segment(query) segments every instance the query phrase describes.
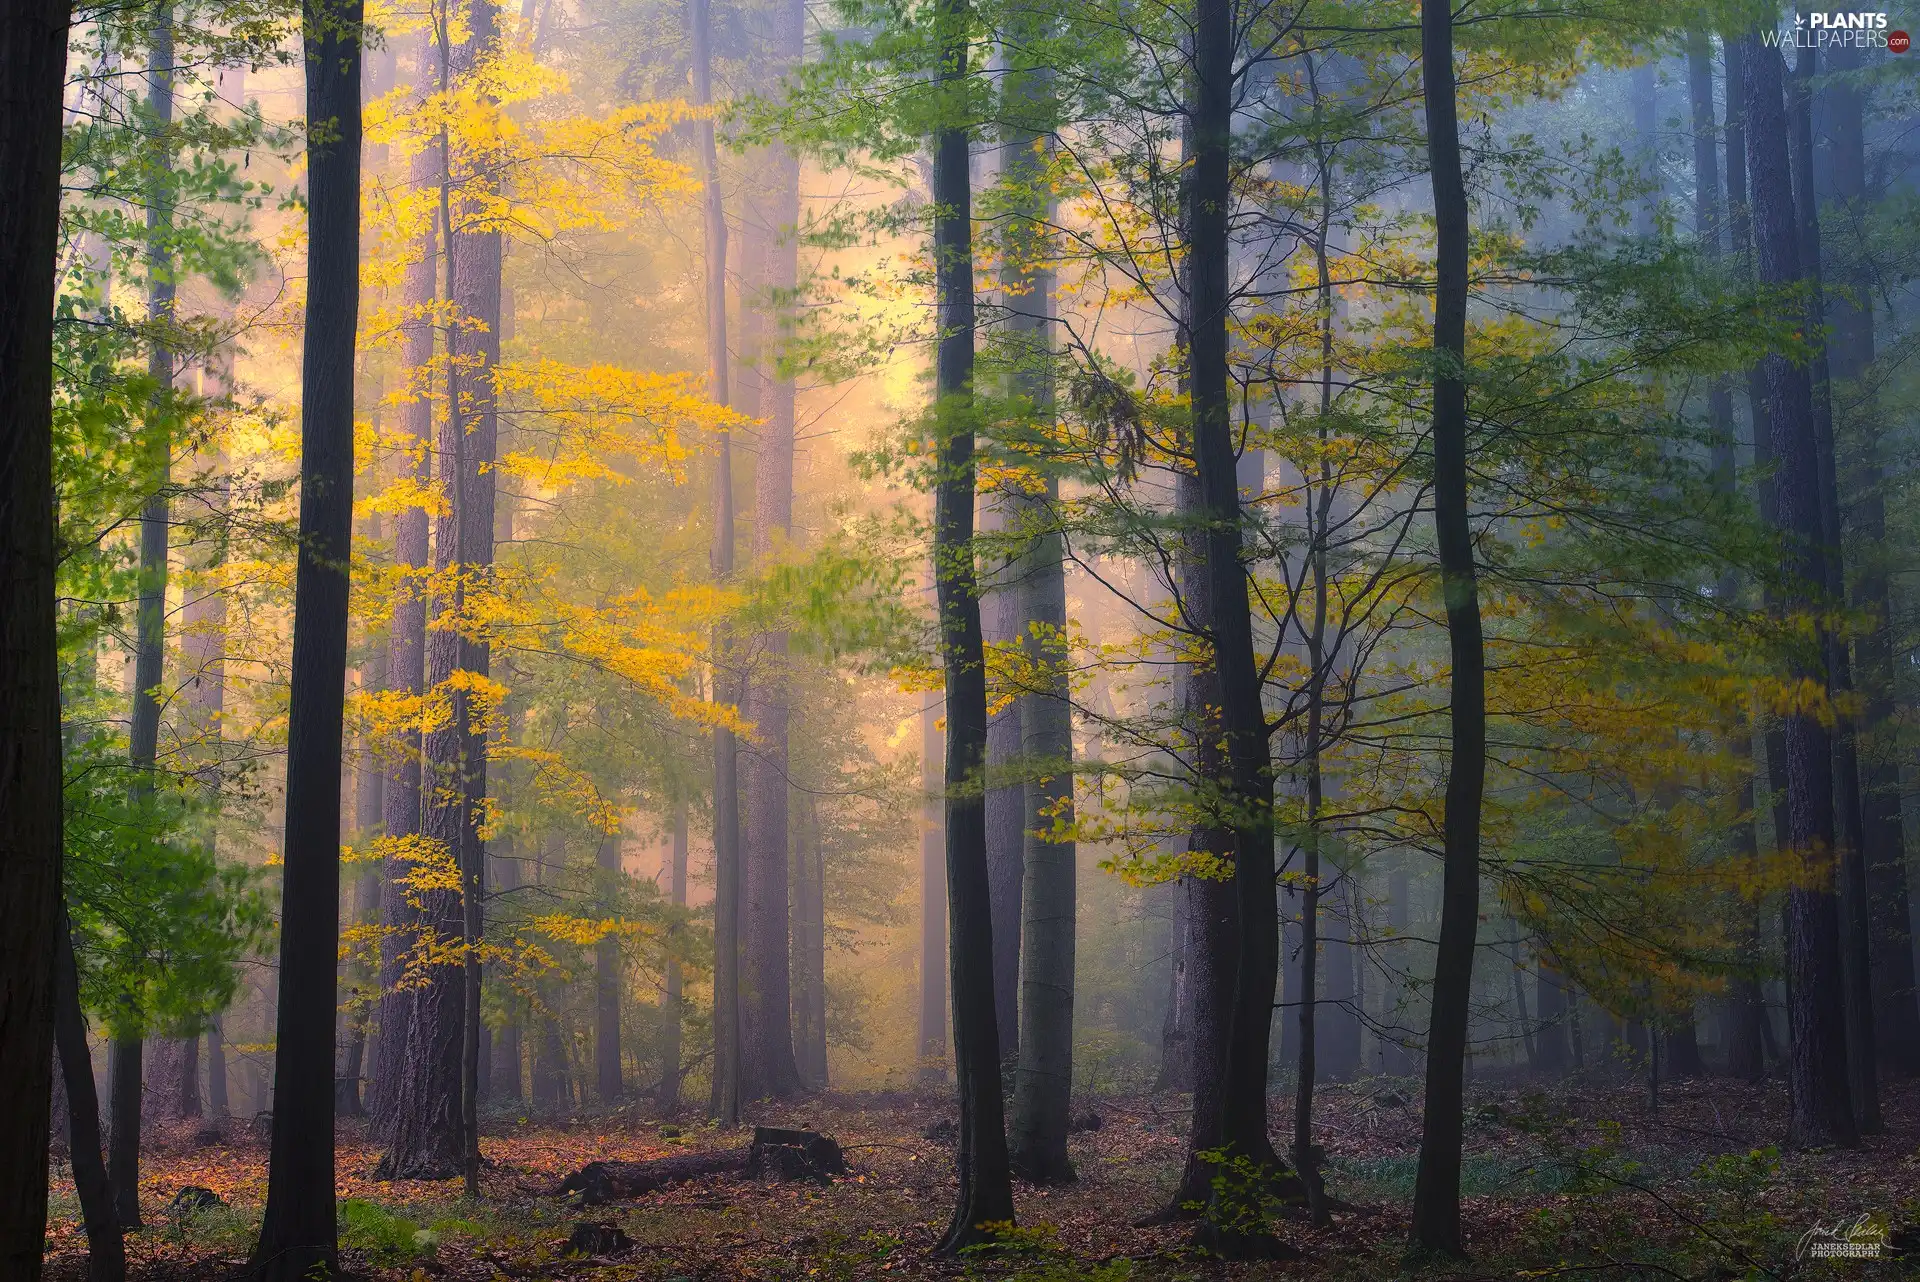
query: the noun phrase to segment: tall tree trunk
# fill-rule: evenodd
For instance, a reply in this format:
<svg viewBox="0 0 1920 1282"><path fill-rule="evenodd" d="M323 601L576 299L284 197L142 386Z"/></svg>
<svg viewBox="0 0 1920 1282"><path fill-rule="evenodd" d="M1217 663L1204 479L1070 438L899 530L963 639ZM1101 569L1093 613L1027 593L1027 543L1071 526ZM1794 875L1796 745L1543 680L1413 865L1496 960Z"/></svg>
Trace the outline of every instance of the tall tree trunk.
<svg viewBox="0 0 1920 1282"><path fill-rule="evenodd" d="M501 361L503 236L498 224L484 221L474 230L457 232L449 221L449 266L457 264L450 291L459 314L474 321L479 331L459 347L475 349L462 361L449 361L458 379L451 382L451 416L472 438L463 443L458 538L462 573L483 582L492 578L496 513L498 422L495 371ZM456 750L461 784L457 846L462 885L463 1025L460 1084L463 1171L468 1196L479 1196L479 1102L482 1092L482 992L486 851L482 833L487 794L487 750L485 726L464 694L455 697L455 715L462 739ZM461 71L471 75L498 50L498 7L496 0L470 0L470 34ZM459 667L483 679L489 676L491 655L489 644L464 632L459 640ZM467 178L469 194L483 199L500 194L488 157Z"/></svg>
<svg viewBox="0 0 1920 1282"><path fill-rule="evenodd" d="M175 363L163 329L172 323L176 289L171 245L172 191L169 177L174 67L173 8L164 0L154 10L149 29L148 108L153 125L156 177L149 193L146 223L147 310L156 332L149 355L149 376L156 386L145 431L152 488L142 508L139 526L139 579L129 751L137 800L143 801L153 794L160 718L159 686L163 680L170 513L171 397ZM138 1192L144 1047L136 1029L123 1029L114 1035L110 1051L113 1102L109 1162L118 1211L125 1229L141 1228Z"/></svg>
<svg viewBox="0 0 1920 1282"><path fill-rule="evenodd" d="M714 1053L709 1113L724 1126L739 1123L743 1068L741 988L741 912L743 904L738 746L731 730L720 726L713 731L713 835L715 874ZM708 116L698 126L702 171L705 245L706 316L709 396L717 405L729 405L726 293L727 233L713 120ZM711 570L716 582L732 577L735 557L734 506L730 430L724 423L717 433ZM696 106L712 105L711 0L689 0L694 98ZM728 668L730 643L725 625L715 626L712 698L718 703L742 702L744 692Z"/></svg>
<svg viewBox="0 0 1920 1282"><path fill-rule="evenodd" d="M381 907L382 931L378 1033L370 1102L376 1136L391 1141L415 1016L416 989L399 984L409 956L418 946L419 912L407 881L416 867L408 856L395 852L385 862ZM403 273L402 358L408 385L401 418L415 487L424 493L433 481L435 311L440 300L439 271L440 238L436 215L430 217ZM425 572L429 564L429 521L424 507L408 506L396 515L394 563L404 580L396 589L390 624L386 677L390 691L416 697L424 692L427 602ZM413 729L388 762L382 802L382 826L387 837L396 843L421 834L422 771L420 734ZM413 157L408 180L419 191L438 189L443 181L442 157L438 147L424 146ZM423 100L433 92L437 78L435 41L431 30L422 34L416 53L415 97Z"/></svg>
<svg viewBox="0 0 1920 1282"><path fill-rule="evenodd" d="M70 5L62 0L0 0L0 278L7 286L0 290L0 937L8 941L0 971L0 1073L18 1109L0 1132L0 1275L38 1282L45 1243L57 922L60 918L63 870L61 805L62 779L59 667L55 599L56 540L51 437L51 338L59 209L62 108Z"/></svg>
<svg viewBox="0 0 1920 1282"><path fill-rule="evenodd" d="M670 951L665 966L664 1028L661 1052L661 1084L658 1097L661 1110L669 1114L678 1108L681 1074L683 1024L683 980L677 951ZM686 907L688 850L687 806L684 798L676 797L672 817L669 893L670 902L676 910Z"/></svg>
<svg viewBox="0 0 1920 1282"><path fill-rule="evenodd" d="M953 1039L960 1119L956 1160L958 1187L955 1209L935 1251L950 1256L992 1237L988 1225L1013 1223L1014 1213L1006 1139L993 973L993 936L982 786L986 764L986 678L974 541L976 470L974 443L975 318L968 125L949 118L936 131L933 156L934 254L938 304L935 410L938 466L933 532L940 639L947 697L944 825L949 912ZM946 112L965 111L959 92L969 79L970 0L939 0L934 18Z"/></svg>
<svg viewBox="0 0 1920 1282"><path fill-rule="evenodd" d="M66 912L58 912L55 965L57 972L55 1024L59 1063L69 1103L69 1159L88 1242L88 1282L120 1282L126 1275L124 1244L101 1147L100 1116L84 1014L79 1001L78 975Z"/></svg>
<svg viewBox="0 0 1920 1282"><path fill-rule="evenodd" d="M1841 926L1841 953L1850 1089L1856 1125L1863 1134L1882 1131L1876 1066L1873 991L1869 955L1869 910L1855 726L1850 715L1837 720L1831 762ZM1825 305L1820 267L1820 236L1814 173L1811 79L1814 73L1815 50L1802 47L1788 89L1798 237L1803 277L1807 284L1807 330L1816 344L1812 366L1813 420L1820 516L1820 555L1824 600L1837 608L1846 598L1831 385L1826 345ZM1822 633L1827 690L1836 706L1844 708L1852 701L1851 659L1844 634L1828 627Z"/></svg>
<svg viewBox="0 0 1920 1282"><path fill-rule="evenodd" d="M446 690L450 714L422 736L421 831L434 855L459 872L459 887L413 892L420 906L416 929L444 950L475 938L480 889L473 865L481 855L474 805L485 792L484 751L468 692L456 675L488 672L487 648L464 639L459 629L469 577L487 572L493 531L493 459L496 429L490 372L498 360L499 233L460 229L450 218L453 185L475 183L475 176L452 174L449 141L444 130L439 143L441 224L446 240L444 287L458 318L447 326L446 413L438 427L436 480L445 503L434 524L433 566L438 579L453 581L449 597L437 603L441 618L427 631L425 691ZM477 1076L477 1023L468 1019L474 983L465 964L431 966L414 989L405 1058L394 1090L388 1147L376 1168L379 1179L445 1179L469 1169L469 1076ZM474 0L466 45L450 46L451 12L437 32L441 86L471 65L493 38L491 4ZM467 949L465 958L477 970L477 955Z"/></svg>
<svg viewBox="0 0 1920 1282"><path fill-rule="evenodd" d="M1186 1155L1180 1182L1166 1207L1148 1219L1150 1223L1194 1218L1210 1198L1217 1168L1210 1156L1224 1146L1225 1061L1237 946L1237 916L1233 886L1216 878L1189 875L1178 883L1184 902L1179 912L1186 924L1184 985L1189 1035L1188 1057L1193 1099ZM1200 657L1181 671L1183 717L1194 754L1188 770L1204 811L1217 804L1213 792L1226 771L1219 727L1220 695L1216 668ZM1188 627L1203 634L1211 617L1211 588L1199 522L1205 506L1197 477L1183 471L1176 477L1175 512L1183 530L1176 564L1178 601ZM1188 839L1188 851L1219 856L1232 849L1232 833L1215 821L1196 827Z"/></svg>
<svg viewBox="0 0 1920 1282"><path fill-rule="evenodd" d="M1017 696L990 716L987 729L984 816L993 940L992 968L998 1039L1003 1062L1013 1064L1018 1056L1022 901L1027 820L1026 796L1019 769L1025 700ZM1024 595L1017 580L1019 566L996 556L986 576L982 597L983 645L1004 646L1017 643L1024 630L1021 614ZM995 533L1022 522L1020 497L995 491L983 496L983 530Z"/></svg>
<svg viewBox="0 0 1920 1282"><path fill-rule="evenodd" d="M618 938L610 932L595 943L595 1060L598 1098L603 1105L623 1098L621 1044L621 953ZM610 914L617 889L624 876L618 840L612 836L603 836L596 853L596 864L601 884L601 892Z"/></svg>
<svg viewBox="0 0 1920 1282"><path fill-rule="evenodd" d="M1858 684L1865 702L1854 732L1860 759L1861 839L1869 899L1869 938L1877 1057L1886 1067L1904 1075L1920 1074L1920 1008L1917 1003L1897 748L1890 740L1894 716L1894 644L1878 400L1865 376L1876 360L1871 262L1857 249L1853 258L1838 265L1842 288L1828 295L1833 325L1829 346L1831 375L1842 396L1836 422L1853 459L1844 489L1850 500L1843 514L1855 547L1850 605L1862 621L1855 639ZM1852 243L1862 243L1869 212L1865 155L1865 93L1848 79L1862 64L1857 49L1833 47L1824 107L1832 148L1835 215L1849 225Z"/></svg>
<svg viewBox="0 0 1920 1282"><path fill-rule="evenodd" d="M1565 1073L1570 1065L1568 1028L1569 1012L1568 993L1553 960L1536 944L1534 951L1536 975L1535 994L1535 1063L1539 1073L1556 1076Z"/></svg>
<svg viewBox="0 0 1920 1282"><path fill-rule="evenodd" d="M363 1093L372 1002L378 995L367 991L368 983L377 979L357 960L346 969L352 985L342 1010L347 1022L341 1069L336 1078L336 1114L357 1117L366 1115ZM383 810L384 780L372 734L363 734L354 773L355 817L353 843L364 853L378 839ZM377 863L367 860L361 863L352 896L352 915L357 925L378 924L381 889ZM360 671L360 685L364 692L384 692L386 661L385 649L374 645ZM381 535L380 515L369 516L365 536L375 542Z"/></svg>
<svg viewBox="0 0 1920 1282"><path fill-rule="evenodd" d="M1719 132L1715 120L1712 48L1706 32L1696 30L1686 41L1695 172L1695 231L1702 255L1711 263L1720 259L1730 223L1722 192L1719 163ZM1759 990L1751 972L1758 959L1750 957L1745 972L1731 981L1729 993L1729 1071L1738 1076L1756 1078L1762 1069L1757 1022L1765 1016ZM1757 867L1758 841L1753 812L1755 792L1752 770L1753 725L1742 717L1729 727L1728 748L1736 763L1738 816L1732 826L1730 857L1750 868ZM1737 446L1730 379L1723 375L1713 379L1708 391L1708 424L1713 443L1712 465L1716 489L1730 498L1737 494ZM1734 153L1745 141L1733 139L1739 108L1731 75L1728 80L1728 189L1744 202L1744 155L1739 160L1740 181L1735 185ZM1715 595L1731 609L1737 605L1741 586L1739 576L1729 569L1716 582ZM1744 238L1735 235L1732 246L1738 254Z"/></svg>
<svg viewBox="0 0 1920 1282"><path fill-rule="evenodd" d="M1725 152L1727 175L1729 242L1743 279L1752 280L1753 256L1751 212L1746 180L1745 83L1745 55L1740 40L1724 38L1726 122ZM1757 908L1742 913L1745 970L1732 980L1730 998L1734 1005L1732 1039L1729 1049L1729 1072L1753 1081L1762 1079L1765 1069L1765 1045L1769 1038L1769 1018L1760 981L1761 948ZM1766 422L1764 377L1759 364L1748 369L1745 379L1757 471L1762 471L1771 452L1770 431ZM1772 730L1765 735L1769 791L1778 846L1785 829L1783 747L1777 748ZM1755 774L1749 765L1740 798L1743 813L1753 815L1757 803ZM1772 522L1772 483L1763 479L1759 494L1762 520ZM1751 759L1752 731L1734 747ZM1752 852L1757 862L1759 842L1755 833Z"/></svg>
<svg viewBox="0 0 1920 1282"><path fill-rule="evenodd" d="M823 851L817 803L813 795L803 795L795 831L793 864L795 872L793 943L794 973L797 981L794 999L795 1050L801 1076L808 1089L824 1089L829 1084L825 1019L824 932L824 878Z"/></svg>
<svg viewBox="0 0 1920 1282"><path fill-rule="evenodd" d="M752 1067L746 1075L765 1093L784 1098L807 1088L795 1056L792 1011L789 862L791 855L788 752L788 637L782 630L760 637L762 664L748 694L746 713L758 742L746 760L747 814L746 832L744 988L752 1003L743 1020L744 1052ZM773 199L765 246L775 317L771 350L763 352L763 426L755 472L754 560L763 566L792 535L796 388L784 365L783 339L791 332L800 218L798 156L776 143L769 152ZM798 67L804 50L804 0L784 0L778 11L775 56L782 71Z"/></svg>
<svg viewBox="0 0 1920 1282"><path fill-rule="evenodd" d="M1021 639L1039 686L1017 701L1023 763L1021 951L1016 1077L1010 1131L1013 1170L1036 1184L1065 1183L1076 1177L1066 1146L1072 1083L1075 973L1077 845L1061 835L1073 826L1073 750L1063 535L1056 525L1060 478L1046 470L1042 490L1019 511L1022 573L1015 591ZM1003 176L1017 204L1007 236L1010 251L1003 270L1009 303L1008 335L1017 364L1009 386L1018 412L1030 416L1034 431L1045 441L1054 433L1053 271L1047 257L1054 213L1044 172L1046 137L1057 113L1052 70L1027 62L1010 71L1005 93L1012 118L1003 145ZM1045 35L1041 16L1023 9L1014 16L1016 45L1036 42Z"/></svg>
<svg viewBox="0 0 1920 1282"><path fill-rule="evenodd" d="M1787 892L1787 953L1792 1035L1790 1074L1793 1136L1797 1142L1853 1144L1857 1138L1850 1102L1834 854L1834 818L1830 735L1815 715L1792 715L1782 718L1787 805L1785 846L1808 859L1807 880ZM1803 615L1818 607L1823 537L1810 373L1783 354L1772 354L1764 362L1765 403L1776 470L1773 487L1774 521L1784 540L1792 580L1778 606L1789 614ZM1748 35L1742 38L1745 75L1745 132L1758 277L1762 285L1777 288L1795 285L1802 277L1787 145L1789 126L1782 97L1784 73L1780 53ZM1823 680L1823 666L1817 653L1795 652L1791 670L1797 679Z"/></svg>
<svg viewBox="0 0 1920 1282"><path fill-rule="evenodd" d="M308 293L303 328L301 493L288 740L274 1109L266 1205L251 1267L264 1282L290 1282L337 1271L332 1053L339 936L340 769L342 758L354 461L354 354L358 312L361 131L360 62L361 0L307 1L303 9L308 121L329 126L308 131Z"/></svg>
<svg viewBox="0 0 1920 1282"><path fill-rule="evenodd" d="M1433 425L1435 525L1451 655L1450 752L1443 823L1444 865L1440 934L1436 952L1427 1053L1423 1129L1410 1235L1416 1247L1450 1256L1463 1254L1459 1207L1465 1053L1479 901L1479 835L1486 746L1483 645L1469 507L1465 328L1468 297L1469 212L1460 156L1451 11L1442 5L1422 9L1422 62L1428 145L1437 231Z"/></svg>
<svg viewBox="0 0 1920 1282"><path fill-rule="evenodd" d="M944 1085L948 1035L947 973L948 969L947 908L945 891L942 752L937 711L941 704L930 696L921 713L921 775L922 803L920 842L921 866L920 902L921 907L918 1059L921 1085Z"/></svg>
<svg viewBox="0 0 1920 1282"><path fill-rule="evenodd" d="M1226 758L1223 797L1233 818L1233 885L1238 946L1233 959L1231 1004L1227 1014L1221 1113L1223 1148L1229 1160L1244 1159L1264 1168L1279 1167L1267 1134L1267 1071L1279 952L1269 739L1253 639L1248 584L1242 559L1241 510L1228 371L1230 163L1236 36L1229 0L1195 0L1191 117L1193 159L1183 203L1188 245L1192 434L1205 528L1205 565L1211 606L1209 634L1219 689ZM1229 1256L1278 1256L1288 1251L1265 1230L1259 1195L1237 1181L1218 1181L1199 1235L1203 1245Z"/></svg>
<svg viewBox="0 0 1920 1282"><path fill-rule="evenodd" d="M1193 1086L1192 1025L1192 964L1195 922L1190 909L1189 877L1182 876L1170 884L1172 915L1170 927L1167 1007L1162 1020L1160 1068L1153 1089L1157 1092L1188 1092Z"/></svg>

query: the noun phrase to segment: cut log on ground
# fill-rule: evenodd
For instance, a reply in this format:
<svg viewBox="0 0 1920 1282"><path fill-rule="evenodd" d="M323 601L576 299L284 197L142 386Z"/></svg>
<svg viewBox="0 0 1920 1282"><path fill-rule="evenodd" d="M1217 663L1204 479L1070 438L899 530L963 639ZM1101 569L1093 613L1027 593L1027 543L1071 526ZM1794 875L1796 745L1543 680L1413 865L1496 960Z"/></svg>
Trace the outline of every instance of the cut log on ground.
<svg viewBox="0 0 1920 1282"><path fill-rule="evenodd" d="M754 1141L747 1148L681 1154L640 1162L596 1161L570 1174L547 1191L548 1197L578 1194L582 1205L591 1206L635 1199L674 1184L720 1174L740 1173L755 1177L830 1183L833 1176L847 1174L842 1150L833 1139L811 1131L756 1127Z"/></svg>

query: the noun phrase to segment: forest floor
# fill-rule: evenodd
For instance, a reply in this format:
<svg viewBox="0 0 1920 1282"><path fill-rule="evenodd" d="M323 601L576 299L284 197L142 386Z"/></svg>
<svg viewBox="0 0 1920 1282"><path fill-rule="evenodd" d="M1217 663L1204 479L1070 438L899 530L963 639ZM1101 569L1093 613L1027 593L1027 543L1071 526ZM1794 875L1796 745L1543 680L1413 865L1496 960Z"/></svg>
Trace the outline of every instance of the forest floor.
<svg viewBox="0 0 1920 1282"><path fill-rule="evenodd" d="M1303 1258L1283 1264L1224 1265L1189 1250L1185 1226L1137 1229L1131 1223L1165 1203L1180 1167L1187 1117L1181 1096L1110 1097L1081 1103L1102 1125L1071 1136L1079 1183L1062 1189L1016 1188L1021 1250L959 1263L929 1257L952 1202L951 1146L926 1134L953 1113L951 1102L931 1096L830 1094L757 1110L754 1121L819 1129L843 1145L851 1174L829 1187L712 1176L619 1205L581 1210L542 1191L591 1159L636 1160L745 1144L751 1131L723 1132L698 1121L616 1114L542 1126L497 1113L481 1147L489 1164L478 1203L461 1197L458 1183L378 1183L371 1176L379 1152L358 1123L342 1123L337 1144L344 1262L359 1276L384 1282L505 1278L664 1282L990 1278L1023 1282L1406 1276L1402 1261L1420 1127L1417 1082L1376 1079L1322 1089L1316 1109L1330 1192L1359 1208L1323 1230L1283 1216L1275 1229ZM1478 1081L1470 1091L1463 1215L1471 1261L1424 1270L1424 1276L1459 1279L1597 1275L1728 1282L1732 1279L1889 1276L1915 1265L1912 1257L1866 1262L1817 1258L1803 1249L1808 1231L1872 1216L1855 1240L1892 1228L1891 1257L1920 1221L1920 1082L1887 1086L1886 1130L1854 1150L1785 1151L1786 1089L1708 1078L1664 1083L1655 1110L1643 1082L1536 1087ZM142 1197L148 1228L127 1238L133 1276L144 1281L223 1278L240 1265L257 1226L266 1183L266 1144L236 1120L221 1143L196 1148L192 1124L156 1131L144 1164ZM66 1169L57 1165L49 1277L68 1282L83 1278L84 1242ZM617 1257L567 1256L567 1237L582 1220L618 1223L635 1245ZM211 1189L227 1206L169 1219L163 1208L187 1185ZM1288 1133L1290 1100L1274 1098L1274 1135Z"/></svg>

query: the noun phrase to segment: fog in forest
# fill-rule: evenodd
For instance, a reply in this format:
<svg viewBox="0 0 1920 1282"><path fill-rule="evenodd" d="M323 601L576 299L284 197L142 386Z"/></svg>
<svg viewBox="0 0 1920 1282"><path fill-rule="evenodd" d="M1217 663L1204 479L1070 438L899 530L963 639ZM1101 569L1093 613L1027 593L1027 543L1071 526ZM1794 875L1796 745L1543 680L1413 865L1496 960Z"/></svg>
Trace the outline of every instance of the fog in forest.
<svg viewBox="0 0 1920 1282"><path fill-rule="evenodd" d="M10 1279L544 1277L1172 1279L1310 1274L1736 1278L1895 1268L1920 1247L1907 1155L1920 1122L1912 835L1920 830L1916 456L1920 91L1901 12L1345 0L925 0L144 0L124 7L0 0L0 403L0 932L0 1076L15 1098L0 1161L0 1274Z"/></svg>

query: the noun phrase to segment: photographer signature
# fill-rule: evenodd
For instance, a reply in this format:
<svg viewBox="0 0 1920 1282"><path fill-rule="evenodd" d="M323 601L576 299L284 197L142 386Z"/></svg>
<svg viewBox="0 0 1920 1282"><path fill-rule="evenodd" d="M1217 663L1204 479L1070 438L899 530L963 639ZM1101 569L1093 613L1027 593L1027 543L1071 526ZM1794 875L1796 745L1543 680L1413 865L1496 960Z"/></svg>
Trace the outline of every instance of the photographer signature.
<svg viewBox="0 0 1920 1282"><path fill-rule="evenodd" d="M1883 1254L1889 1238L1888 1221L1868 1211L1850 1220L1837 1221L1831 1225L1815 1224L1802 1234L1794 1258L1823 1257L1875 1258Z"/></svg>

